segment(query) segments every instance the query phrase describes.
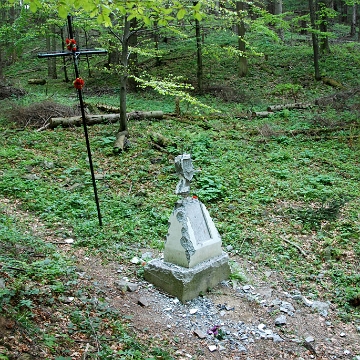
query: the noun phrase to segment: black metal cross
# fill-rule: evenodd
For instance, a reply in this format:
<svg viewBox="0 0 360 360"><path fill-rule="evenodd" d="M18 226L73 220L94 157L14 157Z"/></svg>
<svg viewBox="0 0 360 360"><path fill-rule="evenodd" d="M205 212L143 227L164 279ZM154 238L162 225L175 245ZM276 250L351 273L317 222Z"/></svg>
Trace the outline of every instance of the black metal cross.
<svg viewBox="0 0 360 360"><path fill-rule="evenodd" d="M73 60L76 78L74 85L77 90L80 104L81 113L88 156L90 168L95 199L97 210L98 215L99 225L102 226L102 221L99 202L97 191L96 182L92 160L91 151L87 128L84 104L82 94L82 88L85 82L80 78L79 71L78 60L80 55L106 54L108 52L105 50L87 49L79 50L78 46L75 41L73 37L72 20L69 14L67 18L68 22L69 39L67 39L67 51L59 52L54 52L38 54L39 59L40 58L57 57L72 56Z"/></svg>

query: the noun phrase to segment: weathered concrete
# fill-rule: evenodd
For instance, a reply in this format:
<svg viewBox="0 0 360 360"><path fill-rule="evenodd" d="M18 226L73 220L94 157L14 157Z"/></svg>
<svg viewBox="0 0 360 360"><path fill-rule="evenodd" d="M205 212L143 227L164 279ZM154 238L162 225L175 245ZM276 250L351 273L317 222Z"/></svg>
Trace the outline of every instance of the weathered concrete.
<svg viewBox="0 0 360 360"><path fill-rule="evenodd" d="M221 238L211 217L205 206L196 198L187 197L178 201L173 212L170 217L169 222L169 228L165 245L164 254L164 261L188 268L191 268L202 262L222 254Z"/></svg>
<svg viewBox="0 0 360 360"><path fill-rule="evenodd" d="M192 299L214 287L220 282L228 278L230 274L230 267L228 263L228 255L223 252L222 254L202 262L191 268L186 268L169 263L159 259L155 259L149 262L145 267L144 276L146 280L170 294L177 297L182 303Z"/></svg>

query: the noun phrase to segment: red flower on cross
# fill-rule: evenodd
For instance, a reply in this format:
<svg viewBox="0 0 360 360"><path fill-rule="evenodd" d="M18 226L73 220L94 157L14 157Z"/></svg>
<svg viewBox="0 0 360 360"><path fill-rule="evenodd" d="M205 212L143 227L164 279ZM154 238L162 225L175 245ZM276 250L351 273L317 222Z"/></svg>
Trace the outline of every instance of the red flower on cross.
<svg viewBox="0 0 360 360"><path fill-rule="evenodd" d="M79 90L81 90L83 87L85 83L83 79L81 78L76 78L73 83L75 88Z"/></svg>
<svg viewBox="0 0 360 360"><path fill-rule="evenodd" d="M75 39L71 39L67 38L66 41L66 45L68 50L71 51L75 52L77 50L76 41Z"/></svg>

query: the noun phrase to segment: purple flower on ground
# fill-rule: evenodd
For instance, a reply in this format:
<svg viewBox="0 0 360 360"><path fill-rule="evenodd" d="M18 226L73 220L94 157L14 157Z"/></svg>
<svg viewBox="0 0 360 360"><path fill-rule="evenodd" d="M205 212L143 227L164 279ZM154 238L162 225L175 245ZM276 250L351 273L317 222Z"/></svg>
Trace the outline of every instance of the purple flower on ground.
<svg viewBox="0 0 360 360"><path fill-rule="evenodd" d="M208 334L213 335L216 337L218 336L220 327L219 325L215 325L215 326L208 330Z"/></svg>

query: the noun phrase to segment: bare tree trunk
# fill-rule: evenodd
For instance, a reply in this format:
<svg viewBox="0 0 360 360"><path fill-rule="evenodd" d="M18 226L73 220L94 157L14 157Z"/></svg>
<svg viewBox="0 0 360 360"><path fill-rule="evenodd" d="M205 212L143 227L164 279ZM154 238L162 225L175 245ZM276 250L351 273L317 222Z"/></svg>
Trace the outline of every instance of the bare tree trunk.
<svg viewBox="0 0 360 360"><path fill-rule="evenodd" d="M154 25L154 44L156 52L155 62L155 66L160 66L161 64L161 59L158 54L159 50L159 32L157 23L155 20Z"/></svg>
<svg viewBox="0 0 360 360"><path fill-rule="evenodd" d="M198 90L201 95L203 92L203 74L202 53L202 42L200 24L199 20L195 19L196 42L197 50L197 72ZM194 7L197 3L197 1L196 1L193 3Z"/></svg>
<svg viewBox="0 0 360 360"><path fill-rule="evenodd" d="M127 90L128 68L129 44L130 30L130 20L129 22L126 15L124 18L123 36L122 39L122 48L121 57L122 73L120 77L120 123L119 132L127 131L127 117L126 113L127 107L126 99L127 95Z"/></svg>
<svg viewBox="0 0 360 360"><path fill-rule="evenodd" d="M318 37L314 30L316 30L316 7L314 1L315 0L309 0L310 15L311 25L313 30L312 33L313 53L314 58L315 78L316 80L320 80L321 78L319 66L319 50Z"/></svg>
<svg viewBox="0 0 360 360"><path fill-rule="evenodd" d="M138 45L137 26L137 20L138 19L134 18L130 21L130 32L128 44L130 48L134 48ZM129 57L128 55L129 61L129 72L136 76L140 75L138 73L138 57L136 52L129 49ZM138 89L138 85L136 81L133 77L129 77L131 78L128 78L128 89L135 91L139 90Z"/></svg>
<svg viewBox="0 0 360 360"><path fill-rule="evenodd" d="M319 22L319 30L323 33L327 33L327 28L328 18L326 14L327 5L324 1L320 1L318 4L318 17L320 21ZM320 42L320 52L323 54L328 54L332 51L330 51L329 40L327 35L321 35Z"/></svg>
<svg viewBox="0 0 360 360"><path fill-rule="evenodd" d="M357 5L355 4L353 5L352 14L352 19L351 23L350 36L355 36L356 32L356 27L357 11Z"/></svg>
<svg viewBox="0 0 360 360"><path fill-rule="evenodd" d="M49 32L46 37L46 46L48 51L55 51L56 49L56 44L55 33L56 29L55 28L55 23L50 26ZM56 59L55 57L51 57L47 59L48 75L48 77L53 79L57 79Z"/></svg>
<svg viewBox="0 0 360 360"><path fill-rule="evenodd" d="M68 76L66 64L66 56L62 57L62 61L63 65L62 65L64 76L64 80L65 82L69 82L69 78ZM60 32L62 47L65 48L65 44L64 29L62 28L60 28Z"/></svg>
<svg viewBox="0 0 360 360"><path fill-rule="evenodd" d="M245 9L245 3L237 0L236 5L236 9L238 16L237 33L238 31L238 50L242 53L239 57L239 75L240 77L244 77L247 75L248 71L248 61L245 53L246 51L246 44L244 39L246 31L245 27L245 23L243 19L244 14L242 13Z"/></svg>
<svg viewBox="0 0 360 360"><path fill-rule="evenodd" d="M274 11L275 15L281 15L283 11L283 7L282 0L275 0L274 7ZM284 30L281 28L278 29L278 34L281 40L284 41Z"/></svg>

